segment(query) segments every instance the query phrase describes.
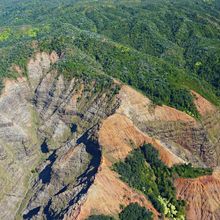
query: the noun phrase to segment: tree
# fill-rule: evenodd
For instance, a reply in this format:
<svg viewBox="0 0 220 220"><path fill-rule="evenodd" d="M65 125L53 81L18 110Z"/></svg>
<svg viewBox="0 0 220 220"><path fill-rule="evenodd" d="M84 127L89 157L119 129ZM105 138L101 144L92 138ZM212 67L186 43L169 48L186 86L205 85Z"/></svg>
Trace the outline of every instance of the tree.
<svg viewBox="0 0 220 220"><path fill-rule="evenodd" d="M152 214L152 213L147 210L143 207L142 207L137 203L133 203L124 208L123 210L119 215L120 220L149 220L153 219Z"/></svg>

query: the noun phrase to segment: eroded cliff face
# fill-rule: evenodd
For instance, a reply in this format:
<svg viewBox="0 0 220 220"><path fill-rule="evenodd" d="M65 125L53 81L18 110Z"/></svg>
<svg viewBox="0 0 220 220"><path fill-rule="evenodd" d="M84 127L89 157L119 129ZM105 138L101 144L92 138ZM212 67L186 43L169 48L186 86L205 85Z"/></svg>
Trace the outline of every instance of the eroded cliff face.
<svg viewBox="0 0 220 220"><path fill-rule="evenodd" d="M41 139L42 144L41 148L46 148L45 153L50 156L47 158L48 163L42 162L38 169L39 174L36 181L24 201L27 202L23 217L28 219L31 218L42 219L42 217L60 219L70 210L75 213L84 199L89 188L93 182L101 161L101 153L100 146L97 140L97 132L100 121L113 113L119 104L119 100L114 95L115 84L108 88L104 88L98 91L94 91L96 87L95 82L88 82L78 79L73 79L70 81L64 80L62 75L58 75L55 70L46 74L39 82L36 87L33 98L33 104L39 117L38 126L38 135Z"/></svg>
<svg viewBox="0 0 220 220"><path fill-rule="evenodd" d="M103 159L98 172L96 176L93 184L90 188L87 195L85 201L81 207L78 215L74 217L74 213L71 214L65 217L65 219L72 219L83 220L93 214L100 214L102 213L106 215L115 216L117 219L117 215L121 210L121 206L127 206L128 204L138 202L141 206L145 207L149 210L154 214L154 219L158 219L159 214L149 201L146 198L146 197L128 186L127 184L120 180L119 176L113 171L109 167L104 158Z"/></svg>
<svg viewBox="0 0 220 220"><path fill-rule="evenodd" d="M99 144L96 135L100 121L113 113L119 104L119 100L114 95L115 84L106 89L96 90L95 82L88 82L78 79L66 80L54 70L51 70L51 66L59 57L55 54L38 53L28 64L28 79L21 78L13 81L6 80L5 87L0 99L0 125L1 179L0 181L2 189L0 204L1 213L0 215L1 219L14 219L15 216L27 219L33 218L40 219L44 217L61 218L67 213L69 209L73 210L84 197L88 189L92 184L101 160L101 153Z"/></svg>
<svg viewBox="0 0 220 220"><path fill-rule="evenodd" d="M177 196L178 198L186 200L187 204L187 219L191 220L195 219L199 219L204 220L211 219L215 220L220 219L220 173L217 169L212 176L206 176L194 179L186 179L180 178L175 181L175 185L177 189Z"/></svg>
<svg viewBox="0 0 220 220"><path fill-rule="evenodd" d="M211 104L206 100L208 107L204 105L205 116L203 115L200 121L197 121L193 118L185 113L166 106L154 106L151 101L139 93L127 86L123 86L119 96L121 97L122 101L121 107L118 109L118 113L124 114L143 132L154 138L161 140L165 145L169 149L184 160L190 162L195 165L204 166L210 166L214 167L218 165L218 157L219 153L217 141L217 137L219 133L218 124L219 111L213 107L211 108ZM197 100L196 104L200 110L202 108L198 104L202 102ZM215 138L211 138L211 134L215 134ZM210 119L210 123L206 121ZM203 99L200 95L200 100ZM205 111L205 106L207 107Z"/></svg>
<svg viewBox="0 0 220 220"><path fill-rule="evenodd" d="M141 146L144 142L151 143L159 151L161 159L169 166L180 163L191 163L196 166L218 166L220 150L219 139L220 126L218 122L220 117L219 111L198 94L194 93L196 97L195 102L202 117L201 121L197 121L187 114L166 106L156 106L148 99L128 86L122 85L119 94L115 92L120 83L116 81L107 88L100 88L95 81L89 81L77 78L70 80L65 79L53 66L59 59L56 53L38 53L28 64L28 77L5 81L5 88L0 98L0 185L2 189L0 196L0 219L16 219L85 219L92 214L106 214L117 216L121 209L121 205L125 206L132 202L137 202L151 210L157 220L159 214L145 197L121 181L119 176L111 169L112 164L123 159L135 148ZM216 178L207 177L211 191L214 186L216 195L210 192L208 198L194 206L192 201L196 198L197 190L190 190L187 194L186 188L193 188L191 180L177 180L176 184L178 196L185 199L189 203L187 214L191 219L198 219L194 213L201 212L200 219L217 218L220 205L217 201L214 209L209 209L209 201L215 200L215 196L220 197L220 193L216 186ZM202 186L201 198L207 189ZM206 177L201 181L206 182ZM188 195L192 194L193 199Z"/></svg>
<svg viewBox="0 0 220 220"><path fill-rule="evenodd" d="M85 202L81 209L81 214L79 214L78 219L84 219L93 213L115 215L121 210L119 204L128 205L122 198L134 198L133 194L129 191L123 197L119 193L112 198L108 194L104 189L110 189L114 195L114 189L117 190L120 184L115 184L110 174L106 178L104 172L106 166L111 167L114 163L124 159L134 148L141 146L144 142L151 143L159 151L162 161L170 167L176 164L190 162L196 166L206 166L210 165L214 166L218 163L212 163L208 164L203 155L209 154L209 147L216 146L210 137L210 130L204 124L208 117L213 117L219 114L216 108L209 103L206 109L206 114L202 115L201 121L197 121L188 115L175 109L165 106L156 106L152 105L151 101L128 86L123 86L118 96L121 101L119 107L113 115L104 120L99 132L99 143L103 146L102 151L102 157L104 161L104 167L100 170L94 185L89 191ZM209 191L215 188L215 193L210 193L200 184L203 189L197 191L196 184L191 187L187 187L192 183L201 181L196 179L186 179L176 180L177 196L187 202L187 219L217 219L220 204L216 198L220 197L220 192L216 186L216 177L201 177L202 181L206 183L209 179ZM208 150L200 153L200 149L192 149L199 145L203 145ZM218 151L214 152L213 157L216 161L218 157ZM204 103L203 98L199 96L197 102ZM214 209L210 208L211 201L215 201ZM219 130L211 125L209 125L217 134ZM198 197L198 192L203 202L198 199L198 203L195 203ZM156 218L159 215L152 210ZM150 205L143 204L150 209ZM123 186L119 192L123 192ZM97 192L99 196L95 196ZM110 206L114 203L114 207ZM206 142L203 141L206 137Z"/></svg>
<svg viewBox="0 0 220 220"><path fill-rule="evenodd" d="M40 141L37 134L37 129L36 122L38 121L38 117L36 111L31 102L34 92L30 85L28 80L24 78L19 78L16 80L5 80L5 88L0 98L0 150L1 154L0 169L1 175L0 184L2 188L0 198L0 219L13 219L18 211L21 201L26 193L31 184L30 181L30 170L37 164L40 157L40 153L39 149ZM38 54L38 70L35 71L38 80L42 77L43 73L49 70L50 64L52 62L49 55L43 54ZM30 81L34 80L36 82L30 73Z"/></svg>

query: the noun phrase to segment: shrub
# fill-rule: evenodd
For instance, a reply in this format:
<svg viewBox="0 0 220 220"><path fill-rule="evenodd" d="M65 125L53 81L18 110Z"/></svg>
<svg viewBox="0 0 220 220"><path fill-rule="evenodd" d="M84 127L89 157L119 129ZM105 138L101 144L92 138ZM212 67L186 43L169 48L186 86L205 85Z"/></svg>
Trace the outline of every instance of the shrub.
<svg viewBox="0 0 220 220"><path fill-rule="evenodd" d="M147 208L142 207L137 203L133 203L124 208L123 210L119 215L120 220L152 220L153 218L153 217L152 213L147 210L145 209Z"/></svg>

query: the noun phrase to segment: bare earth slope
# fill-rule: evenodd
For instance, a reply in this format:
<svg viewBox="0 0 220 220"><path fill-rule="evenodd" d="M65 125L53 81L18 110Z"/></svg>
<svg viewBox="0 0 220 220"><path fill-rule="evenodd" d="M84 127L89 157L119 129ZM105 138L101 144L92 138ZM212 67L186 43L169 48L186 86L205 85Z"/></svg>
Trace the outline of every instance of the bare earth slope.
<svg viewBox="0 0 220 220"><path fill-rule="evenodd" d="M166 106L156 106L147 98L128 86L122 85L119 94L115 95L114 90L118 82L100 90L92 89L96 86L94 82L85 82L81 79L74 78L70 81L67 80L55 70L49 68L60 58L55 54L38 53L28 64L28 79L5 80L5 88L0 98L0 184L1 188L0 199L0 219L66 219L85 219L92 214L109 214L117 217L122 205L127 205L132 202L136 202L152 211L156 220L159 215L150 202L141 193L136 191L121 181L119 176L110 168L114 163L125 158L133 149L141 146L144 142L151 143L159 151L162 161L169 166L180 163L191 163L196 166L205 166L215 167L219 166L220 146L220 127L219 123L220 115L219 110L198 94L193 92L196 97L195 103L202 116L201 120L197 121L185 113ZM203 177L196 179L176 179L177 196L187 201L187 215L189 219L219 219L220 200L219 179L218 170L210 177Z"/></svg>
<svg viewBox="0 0 220 220"><path fill-rule="evenodd" d="M103 154L102 157L104 162L101 166L99 173L96 177L94 184L89 191L86 199L79 212L78 219L83 219L91 214L105 214L116 215L119 211L118 204L128 204L122 198L127 198L128 194L133 199L133 195L129 193L121 197L122 194L117 191L120 184L115 182L117 176L112 179L113 173L108 167L119 160L124 159L134 147L138 147L145 142L151 143L159 150L161 158L169 167L177 163L191 162L197 165L206 165L200 155L196 158L192 155L191 147L187 148L180 144L184 141L186 129L189 129L191 133L201 125L191 117L184 113L169 107L163 106L152 106L152 103L144 96L127 86L123 86L120 92L119 97L121 101L120 107L117 109L116 113L104 120L99 132L99 142L102 147ZM180 198L184 198L189 203L186 216L190 217L190 212L199 212L204 213L197 218L196 214L190 219L211 219L216 215L216 211L210 211L209 205L209 201L215 200L215 196L220 196L220 191L216 188L215 195L210 192L200 205L194 206L192 202L190 206L190 199L189 195L193 196L197 199L198 190L191 191L184 197L180 192L182 187L187 187L190 181L195 180L182 180L184 184L178 184L179 178L176 182L177 191ZM166 137L162 138L158 135L151 135L158 132L156 125L148 135L146 131L147 124L154 122L160 128L161 124L168 123L168 126L174 126L179 130L179 134L173 135L174 130L167 131ZM213 177L204 177L204 181L208 178L210 187L216 187L216 181ZM217 110L208 103L206 113L217 114ZM205 129L197 134L202 137L204 132L208 137L208 133ZM192 135L188 138L192 138L191 142L198 140L198 137ZM216 202L216 209L220 207L218 202ZM202 198L205 192L200 193ZM206 212L210 215L206 218ZM124 192L124 190L121 188L120 192ZM170 136L173 140L169 141ZM112 193L114 196L108 195ZM183 125L188 126L183 128ZM105 172L108 173L106 177Z"/></svg>
<svg viewBox="0 0 220 220"><path fill-rule="evenodd" d="M178 198L186 200L187 204L187 219L192 220L197 219L204 220L211 219L215 220L220 219L220 175L219 170L214 172L212 176L206 176L195 179L177 179L175 183L177 190L177 194Z"/></svg>
<svg viewBox="0 0 220 220"><path fill-rule="evenodd" d="M121 205L126 206L131 203L136 202L150 210L154 213L156 219L159 214L151 204L146 198L145 196L139 193L132 189L119 179L119 176L115 173L106 165L104 159L97 174L93 186L92 185L88 192L88 195L85 202L82 206L80 210L79 214L76 219L78 220L82 220L86 219L89 215L94 214L103 214L107 215L116 216L121 210ZM66 219L75 219L70 216Z"/></svg>

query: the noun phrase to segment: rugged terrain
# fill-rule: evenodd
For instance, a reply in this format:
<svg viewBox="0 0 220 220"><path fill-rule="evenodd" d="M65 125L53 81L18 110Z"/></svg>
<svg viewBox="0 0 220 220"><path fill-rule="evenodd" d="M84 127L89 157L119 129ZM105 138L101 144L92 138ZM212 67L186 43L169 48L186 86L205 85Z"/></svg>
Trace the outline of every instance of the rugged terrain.
<svg viewBox="0 0 220 220"><path fill-rule="evenodd" d="M182 199L185 199L187 202L187 219L218 219L220 218L219 195L220 197L219 190L220 178L219 174L219 170L216 170L213 174L212 176L206 176L194 179L177 179L175 183L177 190L177 196Z"/></svg>
<svg viewBox="0 0 220 220"><path fill-rule="evenodd" d="M95 90L95 81L86 81L80 78L74 78L70 81L65 79L56 69L52 68L60 57L54 52L50 54L44 53L36 53L28 63L28 78L21 77L14 80L5 79L5 87L0 98L1 123L0 128L0 156L1 178L0 183L2 188L0 200L1 219L41 219L45 217L49 219L85 219L92 214L108 214L116 217L122 207L132 202L136 202L152 211L156 219L160 215L146 198L140 193L131 188L120 180L118 175L111 168L114 163L125 158L131 150L140 146L144 143L151 143L159 151L162 161L169 166L181 163L191 163L195 166L214 167L219 166L219 123L219 110L194 91L195 103L202 116L200 120L196 120L185 113L170 107L155 105L147 98L130 87L124 85L117 81L113 82L110 87ZM218 219L220 190L218 186L220 179L217 171L211 176L194 179L176 179L177 196L187 201L187 213L188 219ZM117 92L118 86L122 89Z"/></svg>
<svg viewBox="0 0 220 220"><path fill-rule="evenodd" d="M107 91L93 93L89 86L96 86L74 79L70 82L65 81L62 75L59 76L55 71L49 71L50 67L58 58L55 53L50 55L43 53L35 56L28 64L28 80L24 79L19 79L5 82L5 88L0 100L1 106L1 173L4 174L1 183L3 190L1 202L1 217L5 219L13 219L16 212L25 209L23 218L30 218L39 213L41 217L43 212L46 216L62 216L68 211L69 207L76 206L78 202L82 199L93 181L101 160L100 147L96 139L96 135L100 120L112 114L118 106L118 100L113 97L114 86ZM30 187L30 191L26 190Z"/></svg>
<svg viewBox="0 0 220 220"><path fill-rule="evenodd" d="M92 215L108 215L118 220L121 213L132 203L141 210L157 219L169 218L181 220L186 219L220 219L220 122L220 64L220 0L214 0L79 0L0 0L0 188L0 219L6 220L17 219L69 219L83 220Z"/></svg>

